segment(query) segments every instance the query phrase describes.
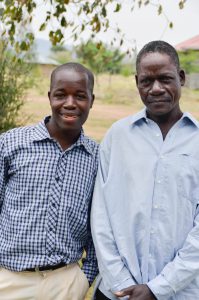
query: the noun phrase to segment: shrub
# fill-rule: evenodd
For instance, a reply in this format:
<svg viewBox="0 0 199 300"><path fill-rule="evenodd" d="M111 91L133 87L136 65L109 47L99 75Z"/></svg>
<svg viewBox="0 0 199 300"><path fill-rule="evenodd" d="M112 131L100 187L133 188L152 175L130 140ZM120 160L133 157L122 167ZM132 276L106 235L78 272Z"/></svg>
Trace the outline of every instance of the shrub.
<svg viewBox="0 0 199 300"><path fill-rule="evenodd" d="M29 77L28 75L30 68L22 59L17 58L9 51L5 42L1 41L0 44L0 133L22 124L22 117L19 117L19 113L20 109L24 103L25 92L28 87L28 83Z"/></svg>

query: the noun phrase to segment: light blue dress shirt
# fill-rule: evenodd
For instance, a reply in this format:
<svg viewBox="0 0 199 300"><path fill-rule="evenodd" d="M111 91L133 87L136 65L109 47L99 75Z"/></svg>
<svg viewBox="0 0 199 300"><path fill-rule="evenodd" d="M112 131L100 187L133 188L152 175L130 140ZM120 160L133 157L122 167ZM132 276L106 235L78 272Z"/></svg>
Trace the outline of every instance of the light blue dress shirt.
<svg viewBox="0 0 199 300"><path fill-rule="evenodd" d="M194 300L199 298L199 164L199 123L188 113L184 113L182 117L170 130L164 140L157 124L145 116L147 111L143 110L137 114L116 122L107 133L101 145L100 156L100 163L93 197L91 218L92 232L102 281L99 287L104 294L111 299L116 299L110 291L118 291L131 285L146 283L158 299Z"/></svg>

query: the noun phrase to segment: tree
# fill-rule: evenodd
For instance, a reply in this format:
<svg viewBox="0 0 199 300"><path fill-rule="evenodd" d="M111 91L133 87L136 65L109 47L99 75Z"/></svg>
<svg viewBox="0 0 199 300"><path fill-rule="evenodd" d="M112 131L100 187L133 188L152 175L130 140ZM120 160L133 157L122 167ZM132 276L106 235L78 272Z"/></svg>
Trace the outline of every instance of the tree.
<svg viewBox="0 0 199 300"><path fill-rule="evenodd" d="M1 41L0 44L0 105L0 133L19 125L18 118L19 111L24 102L24 93L29 84L27 84L29 76L27 76L27 72L29 71L29 67L20 59L16 59L12 54L7 48L7 44L5 41Z"/></svg>
<svg viewBox="0 0 199 300"><path fill-rule="evenodd" d="M87 43L83 43L76 49L76 53L81 62L85 64L92 69L92 70L96 75L96 76L100 73L104 72L108 72L110 74L115 74L120 72L122 65L122 59L124 58L124 54L120 53L121 52L117 49L112 50L107 47L102 43L101 43L100 47L96 47L98 46L91 40L90 39Z"/></svg>
<svg viewBox="0 0 199 300"><path fill-rule="evenodd" d="M91 39L100 32L109 30L110 25L109 20L109 11L111 10L117 13L121 10L123 5L121 0L96 0L92 1L72 0L51 0L47 1L43 0L47 5L47 9L45 13L45 17L43 22L40 26L40 31L46 30L48 23L57 23L57 27L53 30L49 29L49 38L53 45L64 41L64 31L69 28L73 30L71 36L75 41L86 29L90 34ZM18 52L23 51L27 51L31 45L34 39L34 34L30 31L25 32L23 37L18 35L18 25L25 24L30 24L37 18L34 15L37 5L36 0L0 0L0 15L2 23L1 34L7 37ZM131 7L132 11L136 6L140 7L151 4L151 0L131 0L132 5ZM159 14L163 13L163 8L162 1L157 1L156 3L158 15ZM186 0L178 0L179 8L183 9ZM123 36L121 32L120 44L123 44ZM120 28L116 28L116 32L120 33ZM172 27L171 21L168 26Z"/></svg>
<svg viewBox="0 0 199 300"><path fill-rule="evenodd" d="M74 62L73 54L74 50L72 49L70 50L65 48L64 46L60 45L56 45L51 47L51 53L53 54L49 55L58 62L58 63L63 64L65 63L73 60Z"/></svg>
<svg viewBox="0 0 199 300"><path fill-rule="evenodd" d="M186 74L195 73L199 73L199 51L195 50L187 50L189 51L178 52L180 61L181 68L185 70Z"/></svg>

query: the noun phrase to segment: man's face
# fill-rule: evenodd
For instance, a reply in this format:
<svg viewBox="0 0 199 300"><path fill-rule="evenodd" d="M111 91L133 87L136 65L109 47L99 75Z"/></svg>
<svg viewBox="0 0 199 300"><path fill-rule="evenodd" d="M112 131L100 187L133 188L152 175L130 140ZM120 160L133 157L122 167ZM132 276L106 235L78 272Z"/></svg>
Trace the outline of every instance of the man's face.
<svg viewBox="0 0 199 300"><path fill-rule="evenodd" d="M61 70L56 73L52 83L50 92L48 94L52 111L52 117L51 123L55 131L59 130L68 132L69 131L73 131L77 132L80 131L82 126L88 117L89 111L93 104L94 96L89 88L88 79L87 74L81 73L74 70L69 70Z"/></svg>
<svg viewBox="0 0 199 300"><path fill-rule="evenodd" d="M137 71L136 80L137 85L141 98L147 109L147 112L152 118L170 114L180 111L179 105L179 101L181 94L181 86L183 86L185 81L185 76L184 71L178 71L174 63L168 55L157 52L153 53L149 53L145 55L141 58L140 64Z"/></svg>

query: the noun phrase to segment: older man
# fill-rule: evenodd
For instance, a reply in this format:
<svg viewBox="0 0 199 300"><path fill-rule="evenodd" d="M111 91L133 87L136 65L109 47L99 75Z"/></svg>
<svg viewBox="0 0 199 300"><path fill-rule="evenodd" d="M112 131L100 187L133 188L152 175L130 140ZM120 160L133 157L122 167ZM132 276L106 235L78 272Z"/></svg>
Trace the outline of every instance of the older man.
<svg viewBox="0 0 199 300"><path fill-rule="evenodd" d="M126 296L131 300L173 299L180 300L188 300L199 299L199 152L199 124L189 113L181 111L179 103L181 95L181 88L185 81L185 73L180 68L178 55L173 47L164 41L152 41L144 46L137 56L137 73L135 77L140 96L146 108L135 115L116 122L108 132L101 145L99 170L95 188L92 210L92 231L102 280L96 293L96 299L115 299Z"/></svg>

